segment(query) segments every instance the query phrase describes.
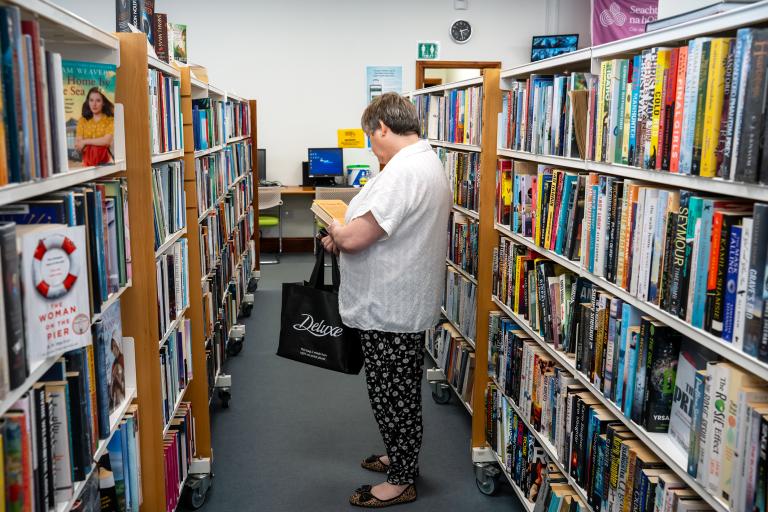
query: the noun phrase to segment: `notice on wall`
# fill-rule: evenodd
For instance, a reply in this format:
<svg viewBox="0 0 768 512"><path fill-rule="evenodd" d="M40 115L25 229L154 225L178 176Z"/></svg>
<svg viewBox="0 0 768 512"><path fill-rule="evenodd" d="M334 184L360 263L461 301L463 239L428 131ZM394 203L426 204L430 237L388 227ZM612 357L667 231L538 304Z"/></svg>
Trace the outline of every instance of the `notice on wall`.
<svg viewBox="0 0 768 512"><path fill-rule="evenodd" d="M658 14L658 0L594 0L592 18L592 46L599 45L645 33L645 23L656 21Z"/></svg>
<svg viewBox="0 0 768 512"><path fill-rule="evenodd" d="M402 92L402 66L366 66L366 96L368 105L376 97L388 92L395 92L399 94Z"/></svg>
<svg viewBox="0 0 768 512"><path fill-rule="evenodd" d="M354 129L337 129L338 148L365 148L365 135L362 129L356 128Z"/></svg>

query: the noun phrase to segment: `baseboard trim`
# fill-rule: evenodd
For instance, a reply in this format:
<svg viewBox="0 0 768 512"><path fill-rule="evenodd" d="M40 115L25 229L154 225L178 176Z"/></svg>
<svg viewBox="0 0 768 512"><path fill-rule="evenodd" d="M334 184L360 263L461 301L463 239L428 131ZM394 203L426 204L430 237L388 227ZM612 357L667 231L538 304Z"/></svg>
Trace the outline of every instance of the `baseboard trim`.
<svg viewBox="0 0 768 512"><path fill-rule="evenodd" d="M309 237L297 237L295 238L283 238L282 243L283 253L312 253L314 249L313 242L315 238ZM278 238L261 238L260 244L262 253L272 254L278 251L279 243Z"/></svg>

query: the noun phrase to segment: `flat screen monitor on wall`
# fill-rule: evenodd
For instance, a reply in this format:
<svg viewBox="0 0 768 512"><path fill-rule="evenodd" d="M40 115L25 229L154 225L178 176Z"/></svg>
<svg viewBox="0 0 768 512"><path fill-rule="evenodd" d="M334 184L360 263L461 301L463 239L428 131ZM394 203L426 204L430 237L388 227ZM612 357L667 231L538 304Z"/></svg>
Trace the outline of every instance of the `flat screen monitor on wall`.
<svg viewBox="0 0 768 512"><path fill-rule="evenodd" d="M308 148L309 174L309 178L331 178L343 175L343 150L340 148Z"/></svg>
<svg viewBox="0 0 768 512"><path fill-rule="evenodd" d="M578 47L579 34L565 34L563 35L533 36L532 40L531 61L534 62L559 55L576 51Z"/></svg>
<svg viewBox="0 0 768 512"><path fill-rule="evenodd" d="M266 182L267 178L266 169L266 149L257 149L257 162L259 173L259 179L261 183Z"/></svg>

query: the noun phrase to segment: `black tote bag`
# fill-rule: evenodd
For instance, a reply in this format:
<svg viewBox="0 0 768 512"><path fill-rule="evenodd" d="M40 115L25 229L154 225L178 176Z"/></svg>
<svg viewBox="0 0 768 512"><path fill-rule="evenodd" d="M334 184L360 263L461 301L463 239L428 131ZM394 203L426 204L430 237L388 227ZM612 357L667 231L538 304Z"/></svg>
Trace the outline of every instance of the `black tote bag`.
<svg viewBox="0 0 768 512"><path fill-rule="evenodd" d="M363 364L362 352L359 335L356 330L343 325L338 308L338 293L340 277L337 259L332 254L332 284L325 285L324 259L325 251L320 247L310 281L302 283L283 283L282 295L281 328L277 355L311 365L348 374L358 374Z"/></svg>

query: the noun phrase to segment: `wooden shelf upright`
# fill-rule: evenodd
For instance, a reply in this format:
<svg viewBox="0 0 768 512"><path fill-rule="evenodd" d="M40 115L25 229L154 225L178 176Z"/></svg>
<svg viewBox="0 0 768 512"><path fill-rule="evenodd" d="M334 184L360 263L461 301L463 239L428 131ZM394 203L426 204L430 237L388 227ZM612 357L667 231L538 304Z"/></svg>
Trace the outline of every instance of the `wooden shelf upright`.
<svg viewBox="0 0 768 512"><path fill-rule="evenodd" d="M198 212L195 170L195 154L192 115L192 99L191 67L181 67L181 103L184 126L184 147L186 207L188 232L189 270L189 281L194 284L189 289L190 301L189 317L191 322L193 368L197 370L185 396L192 404L192 410L195 421L197 457L201 459L210 459L212 455L210 423L210 413L208 405L208 380L206 372L206 356L201 289L197 284L201 279L201 264L200 241L198 233Z"/></svg>
<svg viewBox="0 0 768 512"><path fill-rule="evenodd" d="M169 339L168 333L161 333L158 318L158 285L156 277L156 260L174 241L187 237L184 229L169 235L167 242L156 251L154 236L153 181L152 164L180 159L183 155L182 151L154 154L151 142L150 107L148 69L155 69L178 78L179 72L169 65L148 57L146 35L120 33L120 64L116 86L116 101L125 105L126 169L129 185L128 203L131 232L131 251L133 274L133 285L122 297L123 331L126 336L134 338L138 402L141 420L140 437L140 456L142 472L142 512L156 512L166 510L166 471L164 453L164 440L167 426L163 417L163 395L160 357L158 347ZM188 310L181 309L168 330L183 323ZM195 377L187 387L197 380L204 381L204 365L196 369ZM182 389L176 402L177 407L185 399L186 389ZM199 451L205 445L198 445Z"/></svg>
<svg viewBox="0 0 768 512"><path fill-rule="evenodd" d="M496 309L491 299L493 275L493 252L498 242L498 234L494 228L494 223L496 188L496 154L498 115L501 111L501 95L498 69L485 69L483 75L483 103L479 194L478 270L477 279L478 283L476 292L477 300L475 366L473 394L473 403L478 414L473 414L472 423L472 438L473 454L476 449L484 450L486 446L486 418L484 412L485 393L488 381L487 371L482 371L488 367L488 330L489 312Z"/></svg>
<svg viewBox="0 0 768 512"><path fill-rule="evenodd" d="M260 174L259 161L257 150L258 146L257 129L257 100L250 100L251 130L251 138L254 155L253 163L254 187L253 201L254 225L253 239L255 256L253 266L253 275L256 279L260 279L260 238L259 215L259 205L258 192L260 184L259 179Z"/></svg>
<svg viewBox="0 0 768 512"><path fill-rule="evenodd" d="M148 86L147 71L148 67L147 42L145 34L117 34L120 41L120 60L116 88L116 101L125 105L125 119L127 174L129 182L129 220L132 228L131 249L133 272L133 285L122 298L123 317L131 320L123 325L125 335L135 338L135 353L137 373L137 393L141 420L140 437L140 454L142 466L142 511L160 511L166 508L163 454L163 420L159 403L162 398L158 352L159 328L157 320L157 291L154 242L152 236L139 236L143 233L151 233L154 220L152 208L147 208L152 202L152 184Z"/></svg>

